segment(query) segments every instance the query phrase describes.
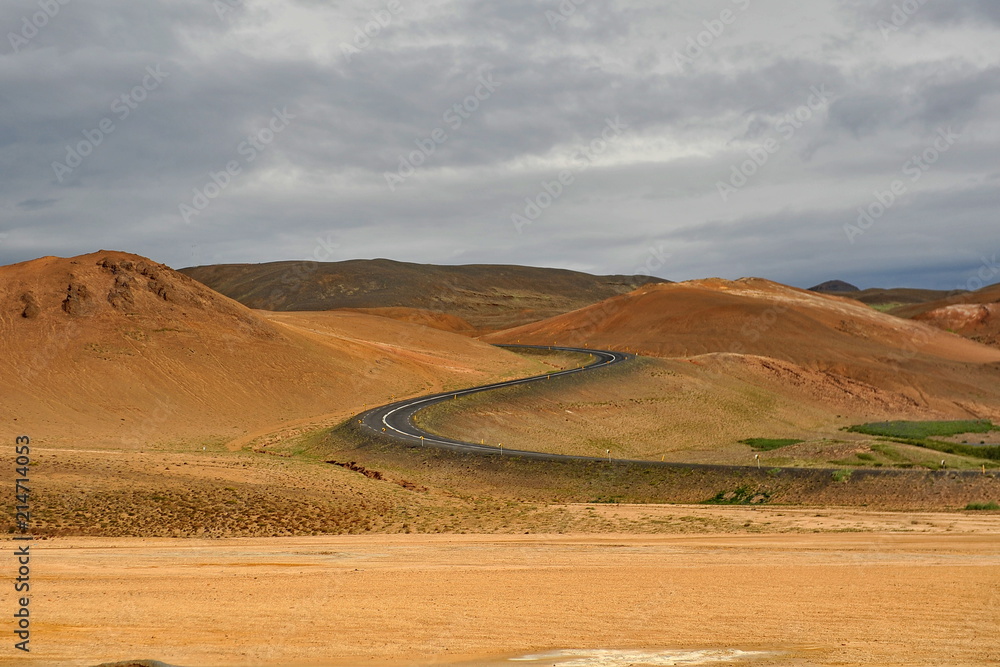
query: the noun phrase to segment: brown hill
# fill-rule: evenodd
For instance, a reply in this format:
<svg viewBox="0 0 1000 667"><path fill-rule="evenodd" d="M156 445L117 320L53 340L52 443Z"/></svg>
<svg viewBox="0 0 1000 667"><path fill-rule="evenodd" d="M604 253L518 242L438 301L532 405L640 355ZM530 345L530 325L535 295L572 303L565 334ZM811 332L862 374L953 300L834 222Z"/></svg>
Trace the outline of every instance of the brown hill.
<svg viewBox="0 0 1000 667"><path fill-rule="evenodd" d="M845 378L894 395L886 398L886 405L899 404L899 398L946 413L997 415L1000 403L995 381L1000 377L1000 352L920 323L882 314L851 299L817 294L760 279L723 280L713 279L665 285L652 285L564 315L487 336L493 342L553 343L627 349L654 356L691 358L730 352L724 360L714 357L693 361L717 366L732 375L733 355L761 375L774 372L750 357L764 357L786 361L806 371L817 371L836 384ZM784 368L785 382L796 384L796 372Z"/></svg>
<svg viewBox="0 0 1000 667"><path fill-rule="evenodd" d="M871 288L857 292L843 295L870 305L876 306L918 304L944 298L950 294L948 291L907 288L894 288L890 289L876 288Z"/></svg>
<svg viewBox="0 0 1000 667"><path fill-rule="evenodd" d="M874 306L897 306L922 303L945 298L954 293L937 290L906 288L871 288L862 290L844 281L834 280L811 287L809 291L825 294L847 297Z"/></svg>
<svg viewBox="0 0 1000 667"><path fill-rule="evenodd" d="M945 298L923 303L898 308L890 311L894 315L914 319L962 335L978 342L1000 348L1000 284L983 288L977 291L952 294Z"/></svg>
<svg viewBox="0 0 1000 667"><path fill-rule="evenodd" d="M641 276L597 276L568 270L499 265L436 266L377 259L324 263L287 261L261 264L230 264L184 268L181 272L252 308L279 311L404 307L443 312L461 318L480 330L499 330L571 311L618 294L626 293L644 284L664 282L660 279Z"/></svg>
<svg viewBox="0 0 1000 667"><path fill-rule="evenodd" d="M160 264L131 254L104 251L69 259L50 257L0 268L0 351L5 361L0 370L5 431L24 431L42 440L74 445L83 442L149 447L162 443L226 441L297 420L346 416L368 403L386 402L392 395L417 394L448 383L468 385L504 375L535 371L535 365L515 355L471 339L388 318L358 313L290 313L279 316L255 312Z"/></svg>

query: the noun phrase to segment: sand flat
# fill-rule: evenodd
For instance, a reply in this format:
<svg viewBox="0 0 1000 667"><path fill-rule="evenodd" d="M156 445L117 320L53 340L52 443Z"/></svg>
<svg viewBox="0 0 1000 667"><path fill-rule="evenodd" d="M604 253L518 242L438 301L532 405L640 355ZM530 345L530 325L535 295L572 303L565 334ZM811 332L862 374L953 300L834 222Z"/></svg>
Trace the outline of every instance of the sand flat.
<svg viewBox="0 0 1000 667"><path fill-rule="evenodd" d="M982 517L925 514L938 532L798 533L751 535L392 535L233 539L229 540L66 538L36 542L33 563L33 650L29 657L0 652L0 665L93 665L106 661L149 657L184 667L310 665L496 665L555 664L559 661L513 661L509 658L574 651L616 662L609 648L644 655L657 650L747 653L733 664L814 665L971 665L1000 659L1000 521L990 532ZM774 519L808 526L808 513ZM872 515L872 527L886 526L886 512ZM864 519L862 511L850 510L851 521Z"/></svg>

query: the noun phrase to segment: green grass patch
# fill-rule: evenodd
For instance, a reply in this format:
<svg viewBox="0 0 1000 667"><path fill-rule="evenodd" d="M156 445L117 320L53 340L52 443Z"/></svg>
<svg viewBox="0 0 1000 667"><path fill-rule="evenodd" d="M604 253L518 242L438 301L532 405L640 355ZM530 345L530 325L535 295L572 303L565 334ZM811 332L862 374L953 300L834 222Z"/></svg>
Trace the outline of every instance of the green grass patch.
<svg viewBox="0 0 1000 667"><path fill-rule="evenodd" d="M853 426L846 430L852 432L884 437L912 439L924 439L932 437L948 437L968 433L987 433L994 430L1000 430L988 420L959 420L955 421L899 421L877 422Z"/></svg>
<svg viewBox="0 0 1000 667"><path fill-rule="evenodd" d="M1000 504L993 502L987 502L985 503L969 503L965 508L966 510L981 511L989 511L1000 510Z"/></svg>
<svg viewBox="0 0 1000 667"><path fill-rule="evenodd" d="M949 442L933 439L937 437L948 437L970 433L986 433L1000 429L988 420L957 420L955 421L900 421L876 422L849 427L847 431L891 439L900 443L913 445L944 453L994 461L1000 461L1000 445L985 445L979 446Z"/></svg>
<svg viewBox="0 0 1000 667"><path fill-rule="evenodd" d="M749 445L754 451L772 451L784 447L804 442L803 440L793 439L779 439L757 438L749 438L738 441L742 444Z"/></svg>

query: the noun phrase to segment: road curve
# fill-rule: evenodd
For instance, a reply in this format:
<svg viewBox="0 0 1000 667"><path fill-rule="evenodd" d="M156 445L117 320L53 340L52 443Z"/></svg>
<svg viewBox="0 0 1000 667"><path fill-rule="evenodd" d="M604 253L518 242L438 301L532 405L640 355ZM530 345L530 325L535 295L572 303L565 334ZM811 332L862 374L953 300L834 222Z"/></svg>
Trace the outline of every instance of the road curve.
<svg viewBox="0 0 1000 667"><path fill-rule="evenodd" d="M512 345L498 345L496 347L575 352L594 356L596 360L584 366L541 375L404 400L369 410L354 417L351 422L360 421L359 427L368 432L410 446L428 446L481 455L508 455L550 461L608 462L608 458L573 455L564 455L504 448L483 444L470 443L433 434L422 430L413 423L414 415L424 408L460 396L539 381L549 378L581 373L632 360L636 355L612 351L556 346ZM667 467L692 470L729 471L763 474L759 465L753 466L667 462L629 459L614 459L614 463L632 464L650 467ZM911 476L919 471L891 468L853 468L852 479L867 477ZM828 474L836 469L818 468L791 468L781 467L768 470L807 477L818 474ZM933 477L979 477L978 470L935 470L922 472Z"/></svg>
<svg viewBox="0 0 1000 667"><path fill-rule="evenodd" d="M413 419L417 412L432 405L463 396L505 387L515 386L562 376L585 372L632 360L634 355L621 352L557 346L513 345L497 345L505 348L559 351L587 354L595 357L594 361L584 366L551 373L453 391L434 394L396 402L367 411L356 417L364 430L413 446L429 446L469 453L514 455L546 460L577 460L594 461L607 459L593 457L549 454L539 452L502 448L496 446L465 442L426 432L415 425Z"/></svg>

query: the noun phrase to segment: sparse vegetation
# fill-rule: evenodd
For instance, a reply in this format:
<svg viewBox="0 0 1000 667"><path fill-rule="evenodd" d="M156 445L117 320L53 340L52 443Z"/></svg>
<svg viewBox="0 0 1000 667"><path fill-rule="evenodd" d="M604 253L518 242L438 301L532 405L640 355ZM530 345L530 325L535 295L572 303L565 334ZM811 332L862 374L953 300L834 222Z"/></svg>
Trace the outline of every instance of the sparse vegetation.
<svg viewBox="0 0 1000 667"><path fill-rule="evenodd" d="M742 486L730 491L721 491L712 498L703 502L703 504L730 505L742 505L763 504L768 502L772 496L768 491L753 490L746 486Z"/></svg>
<svg viewBox="0 0 1000 667"><path fill-rule="evenodd" d="M851 478L852 474L852 470L840 469L842 470L837 470L832 473L832 478L835 482L840 483L846 483Z"/></svg>

